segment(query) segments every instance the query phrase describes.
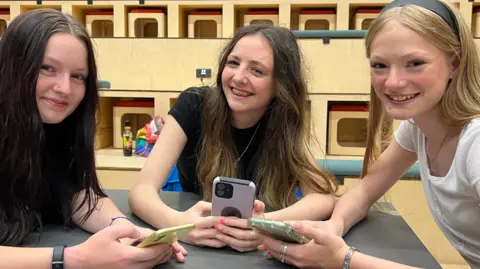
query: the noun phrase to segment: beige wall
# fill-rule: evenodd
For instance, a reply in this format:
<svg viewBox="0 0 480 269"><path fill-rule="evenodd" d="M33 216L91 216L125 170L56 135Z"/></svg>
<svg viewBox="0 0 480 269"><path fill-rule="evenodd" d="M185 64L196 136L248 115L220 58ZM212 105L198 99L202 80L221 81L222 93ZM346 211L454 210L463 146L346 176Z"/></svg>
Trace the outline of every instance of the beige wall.
<svg viewBox="0 0 480 269"><path fill-rule="evenodd" d="M100 79L110 80L113 89L172 91L180 91L192 86L201 85L201 81L195 77L195 69L200 68L212 68L212 79L203 80L205 84L213 83L216 73L217 63L221 49L226 45L229 39L153 39L105 38L94 40L98 56L99 73ZM364 51L363 39L345 40L332 40L330 44L324 45L322 41L317 39L302 39L300 44L305 61L311 93L336 94L350 94L369 93L369 66Z"/></svg>

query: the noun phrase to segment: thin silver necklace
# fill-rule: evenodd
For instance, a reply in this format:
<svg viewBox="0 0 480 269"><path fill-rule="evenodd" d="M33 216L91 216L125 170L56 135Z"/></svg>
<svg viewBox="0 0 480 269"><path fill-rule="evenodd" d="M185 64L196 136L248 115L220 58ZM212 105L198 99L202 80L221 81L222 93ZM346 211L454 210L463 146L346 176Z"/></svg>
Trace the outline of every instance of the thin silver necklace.
<svg viewBox="0 0 480 269"><path fill-rule="evenodd" d="M441 143L439 148L431 160L430 159L428 155L428 147L426 144L427 153L426 151L427 158L427 162L432 175L435 174L436 176L436 171L437 169L435 160L441 149L449 136L447 131Z"/></svg>
<svg viewBox="0 0 480 269"><path fill-rule="evenodd" d="M253 135L252 136L249 142L241 155L235 160L234 165L235 169L237 169L238 163L240 159L241 159L248 149L253 140L253 139L255 136L259 128L260 124L260 122L258 123Z"/></svg>

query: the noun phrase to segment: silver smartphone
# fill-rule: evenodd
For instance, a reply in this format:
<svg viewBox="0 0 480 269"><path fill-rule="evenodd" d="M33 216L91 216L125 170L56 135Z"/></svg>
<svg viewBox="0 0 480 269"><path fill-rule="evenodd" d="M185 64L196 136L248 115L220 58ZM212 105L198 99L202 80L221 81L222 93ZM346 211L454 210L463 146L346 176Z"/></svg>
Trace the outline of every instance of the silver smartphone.
<svg viewBox="0 0 480 269"><path fill-rule="evenodd" d="M212 189L212 216L231 216L246 219L250 218L252 214L256 191L256 187L254 183L247 180L225 177L218 177L214 179Z"/></svg>

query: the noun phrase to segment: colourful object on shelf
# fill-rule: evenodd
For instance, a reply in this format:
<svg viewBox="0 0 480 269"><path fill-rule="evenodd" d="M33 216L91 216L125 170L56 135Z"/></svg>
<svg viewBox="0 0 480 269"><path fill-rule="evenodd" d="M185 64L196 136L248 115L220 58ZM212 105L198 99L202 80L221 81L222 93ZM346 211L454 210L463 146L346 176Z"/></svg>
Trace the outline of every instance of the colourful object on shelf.
<svg viewBox="0 0 480 269"><path fill-rule="evenodd" d="M162 130L164 125L165 121L161 116L156 116L148 123L144 127L137 131L135 153L137 156L148 157Z"/></svg>
<svg viewBox="0 0 480 269"><path fill-rule="evenodd" d="M10 15L10 11L8 10L0 10L0 15Z"/></svg>
<svg viewBox="0 0 480 269"><path fill-rule="evenodd" d="M133 144L132 137L131 124L129 120L125 121L124 132L122 138L123 136L123 152L124 156L132 156L133 154Z"/></svg>

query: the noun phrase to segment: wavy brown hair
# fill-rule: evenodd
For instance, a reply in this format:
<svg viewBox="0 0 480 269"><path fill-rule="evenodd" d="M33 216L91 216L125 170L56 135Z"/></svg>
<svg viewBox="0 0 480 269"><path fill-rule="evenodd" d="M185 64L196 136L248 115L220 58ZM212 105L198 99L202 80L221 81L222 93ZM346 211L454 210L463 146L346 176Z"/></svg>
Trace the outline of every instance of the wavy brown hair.
<svg viewBox="0 0 480 269"><path fill-rule="evenodd" d="M457 22L459 32L457 33L439 16L435 13L419 6L411 5L393 8L382 13L372 22L365 41L367 58L370 58L371 44L375 37L384 27L387 23L394 20L399 22L424 38L448 55L457 57L459 61L458 71L451 81L440 102L442 117L446 124L453 126L463 126L471 120L480 116L480 62L478 52L470 29L458 11L448 3L442 1L450 10ZM364 158L362 177L367 173L369 168L389 143L392 132L392 121L386 113L373 88L371 88L366 151Z"/></svg>
<svg viewBox="0 0 480 269"><path fill-rule="evenodd" d="M203 190L204 199L211 200L212 184L215 177L219 175L237 177L237 172L234 168L234 162L238 155L233 149L231 127L231 112L222 88L221 76L229 55L239 40L245 36L258 35L264 37L273 50L274 64L275 97L266 112L265 138L260 146L260 152L259 162L255 173L259 197L268 207L277 210L292 205L296 200L295 191L299 183L303 183L319 193L335 194L338 184L332 175L315 164L313 155L309 148L309 144L312 140L307 128L310 124L306 116L306 104L308 100L308 95L300 51L296 38L291 31L285 28L263 25L250 25L239 30L222 51L216 81L216 86L207 89L204 100L202 118L202 139L197 166L197 171Z"/></svg>

